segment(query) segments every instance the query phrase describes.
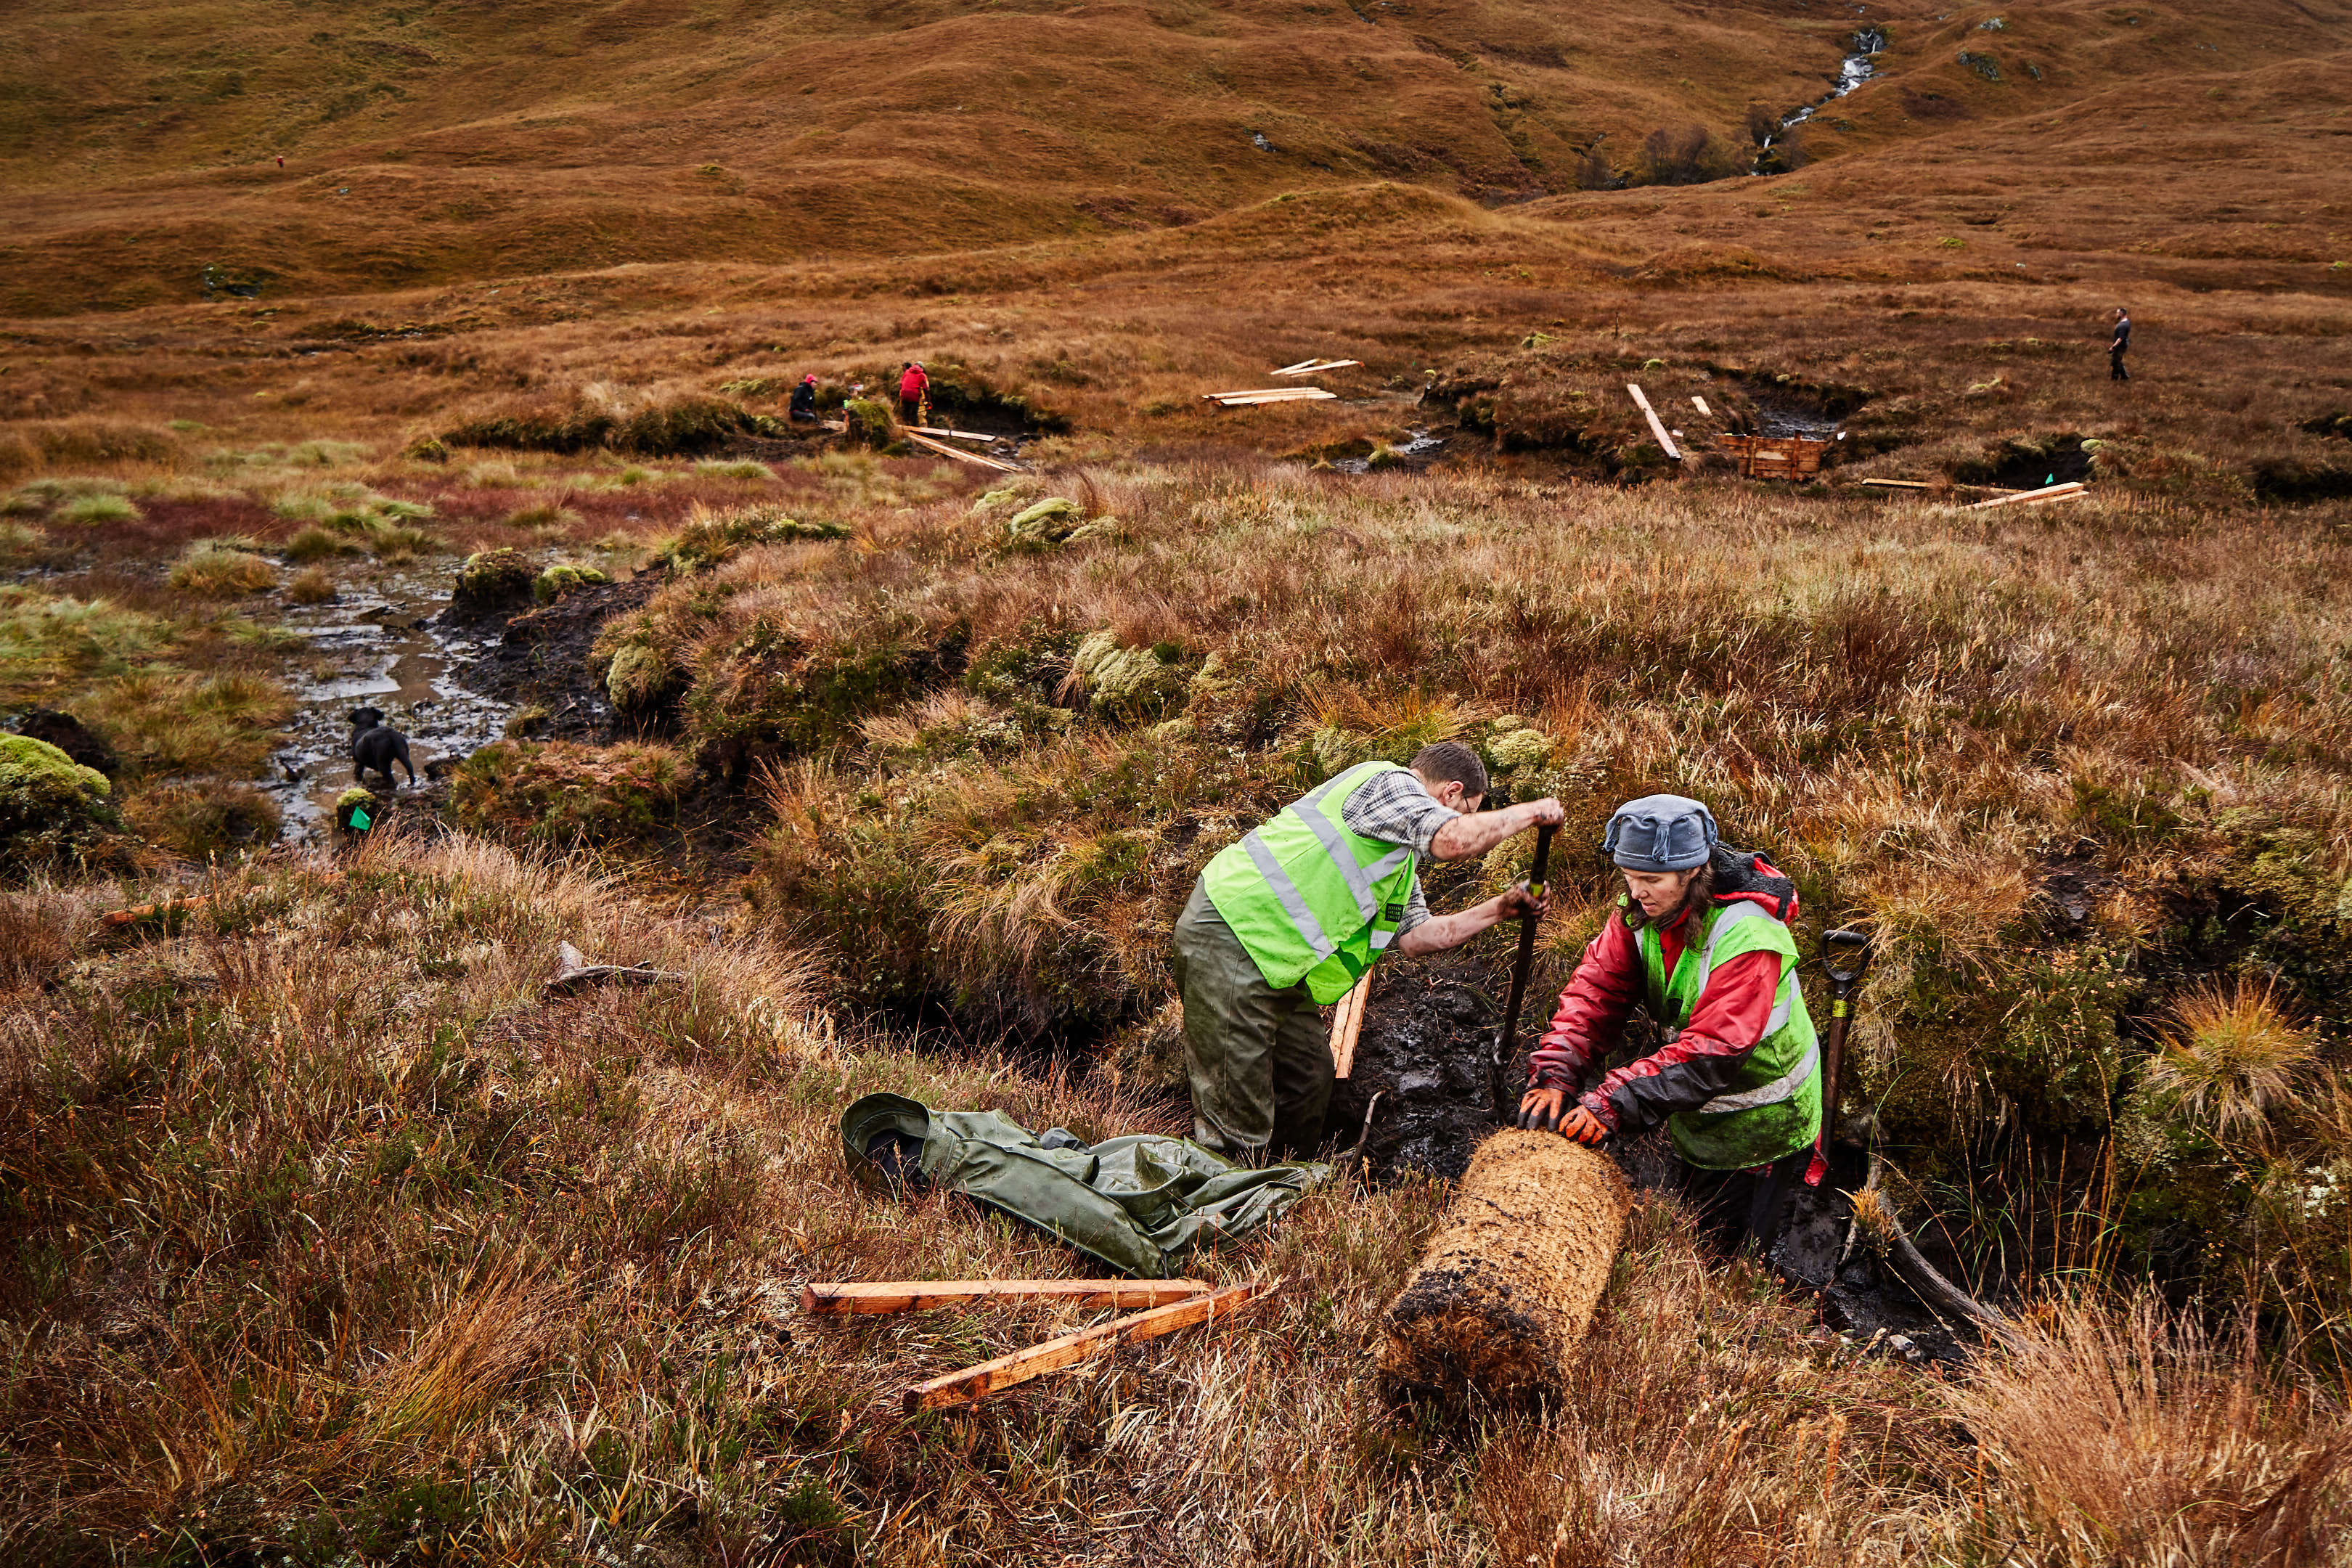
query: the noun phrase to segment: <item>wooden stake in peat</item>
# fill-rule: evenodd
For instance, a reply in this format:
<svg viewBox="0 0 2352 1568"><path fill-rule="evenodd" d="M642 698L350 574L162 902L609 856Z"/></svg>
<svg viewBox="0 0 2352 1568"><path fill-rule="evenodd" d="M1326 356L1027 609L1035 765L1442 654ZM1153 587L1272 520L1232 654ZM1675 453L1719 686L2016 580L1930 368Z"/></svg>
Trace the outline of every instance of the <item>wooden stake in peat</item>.
<svg viewBox="0 0 2352 1568"><path fill-rule="evenodd" d="M1456 1394L1471 1388L1493 1397L1558 1388L1587 1328L1622 1241L1632 1196L1623 1177L1609 1156L1549 1132L1506 1129L1480 1144L1417 1271L1385 1313L1377 1361L1384 1381L1396 1392Z"/></svg>
<svg viewBox="0 0 2352 1568"><path fill-rule="evenodd" d="M982 1364L908 1387L901 1397L906 1415L973 1401L1050 1372L1105 1354L1124 1344L1159 1336L1234 1312L1265 1286L1260 1281L1228 1287L1171 1305L1138 1313L1019 1351Z"/></svg>
<svg viewBox="0 0 2352 1568"><path fill-rule="evenodd" d="M1643 414L1665 456L1670 459L1678 463L1683 459L1681 453L1640 386L1635 384L1626 384L1626 389Z"/></svg>
<svg viewBox="0 0 2352 1568"><path fill-rule="evenodd" d="M1349 1078L1371 983L1371 974L1368 972L1340 1001L1334 1014L1330 1041L1336 1079L1344 1079Z"/></svg>
<svg viewBox="0 0 2352 1568"><path fill-rule="evenodd" d="M1137 1280L1121 1279L849 1282L809 1282L803 1287L799 1299L803 1310L814 1315L871 1314L929 1310L994 1300L1050 1300L1084 1307L1131 1309L1162 1306L1208 1293L1215 1288L1198 1279Z"/></svg>

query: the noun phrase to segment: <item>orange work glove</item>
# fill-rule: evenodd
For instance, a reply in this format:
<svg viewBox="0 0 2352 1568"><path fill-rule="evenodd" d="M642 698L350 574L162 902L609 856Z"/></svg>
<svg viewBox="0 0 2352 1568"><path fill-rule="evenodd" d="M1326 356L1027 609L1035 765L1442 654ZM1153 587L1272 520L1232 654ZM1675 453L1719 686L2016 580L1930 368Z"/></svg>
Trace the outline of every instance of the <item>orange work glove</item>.
<svg viewBox="0 0 2352 1568"><path fill-rule="evenodd" d="M1586 1145L1597 1145L1609 1135L1609 1128L1580 1105L1572 1108L1559 1128L1562 1136Z"/></svg>
<svg viewBox="0 0 2352 1568"><path fill-rule="evenodd" d="M1520 1102L1516 1124L1524 1131L1552 1131L1559 1127L1561 1116L1570 1105L1568 1091L1561 1088L1538 1087L1528 1090Z"/></svg>

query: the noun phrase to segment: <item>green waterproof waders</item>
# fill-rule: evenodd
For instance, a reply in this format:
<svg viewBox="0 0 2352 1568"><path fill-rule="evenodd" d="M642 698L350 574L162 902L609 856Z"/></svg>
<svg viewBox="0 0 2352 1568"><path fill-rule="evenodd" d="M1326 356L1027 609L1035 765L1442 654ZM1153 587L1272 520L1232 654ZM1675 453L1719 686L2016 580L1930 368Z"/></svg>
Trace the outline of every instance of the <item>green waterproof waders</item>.
<svg viewBox="0 0 2352 1568"><path fill-rule="evenodd" d="M1305 983L1279 990L1266 983L1256 963L1197 883L1174 931L1172 967L1182 1005L1186 1072L1194 1110L1194 1139L1202 1145L1247 1164L1263 1163L1272 1150L1306 1154L1319 1146L1334 1079L1327 1027Z"/></svg>
<svg viewBox="0 0 2352 1568"><path fill-rule="evenodd" d="M1058 1128L1037 1137L995 1111L936 1112L900 1096L878 1092L854 1102L840 1121L845 1161L852 1173L873 1186L905 1182L946 1188L1039 1227L1118 1272L1149 1279L1181 1276L1194 1251L1254 1235L1333 1173L1328 1164L1283 1164L1259 1170L1237 1167L1185 1141L1153 1135L1128 1135L1088 1145Z"/></svg>

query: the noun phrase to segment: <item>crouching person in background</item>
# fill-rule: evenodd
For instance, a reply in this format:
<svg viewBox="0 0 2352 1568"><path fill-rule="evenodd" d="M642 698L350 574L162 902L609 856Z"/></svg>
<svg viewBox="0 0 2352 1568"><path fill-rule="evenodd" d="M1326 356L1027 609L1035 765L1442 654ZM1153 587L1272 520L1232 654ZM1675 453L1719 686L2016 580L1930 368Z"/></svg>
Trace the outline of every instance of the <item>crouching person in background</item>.
<svg viewBox="0 0 2352 1568"><path fill-rule="evenodd" d="M1173 968L1182 1004L1187 1072L1195 1116L1195 1142L1242 1164L1263 1165L1271 1152L1307 1153L1319 1146L1335 1074L1319 1006L1338 1001L1387 952L1419 953L1452 948L1506 918L1544 907L1521 886L1455 914L1431 915L1417 874L1422 861L1475 858L1520 831L1561 821L1561 806L1551 797L1481 813L1488 784L1483 763L1466 745L1447 741L1423 749L1407 768L1381 761L1361 764L1327 782L1216 856L1200 877L1173 932Z"/></svg>
<svg viewBox="0 0 2352 1568"><path fill-rule="evenodd" d="M1520 1105L1520 1125L1553 1128L1582 1142L1633 1136L1664 1121L1676 1159L1675 1182L1716 1245L1727 1253L1748 1246L1766 1253L1783 1228L1797 1183L1820 1179L1811 1167L1822 1114L1821 1052L1795 974L1799 955L1790 930L1799 904L1794 887L1759 855L1722 846L1712 812L1696 800L1662 794L1626 803L1610 819L1603 844L1626 882L1617 912L1588 947L1547 1032L1530 1056L1530 1085ZM1635 1005L1644 1006L1665 1039L1655 1052L1612 1070L1580 1095L1582 1080L1613 1049Z"/></svg>

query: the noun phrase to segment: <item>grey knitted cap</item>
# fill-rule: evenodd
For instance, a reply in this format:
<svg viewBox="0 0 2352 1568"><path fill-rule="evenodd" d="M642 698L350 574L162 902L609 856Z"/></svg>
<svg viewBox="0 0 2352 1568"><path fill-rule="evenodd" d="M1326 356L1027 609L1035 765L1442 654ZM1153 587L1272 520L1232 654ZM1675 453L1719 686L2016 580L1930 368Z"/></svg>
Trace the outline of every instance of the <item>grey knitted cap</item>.
<svg viewBox="0 0 2352 1568"><path fill-rule="evenodd" d="M1661 793L1622 804L1610 818L1601 847L1620 868L1652 873L1690 869L1706 862L1720 836L1717 823L1706 805L1687 797Z"/></svg>

